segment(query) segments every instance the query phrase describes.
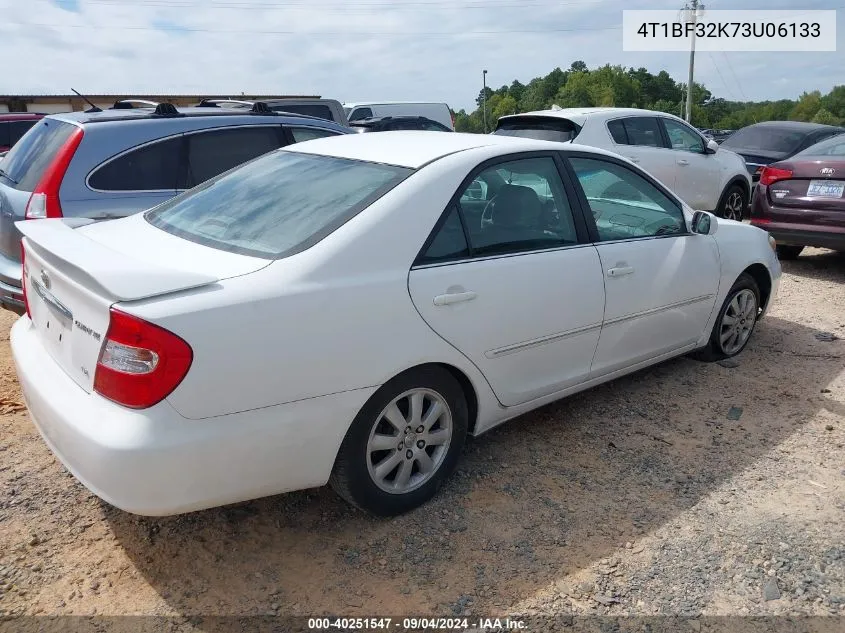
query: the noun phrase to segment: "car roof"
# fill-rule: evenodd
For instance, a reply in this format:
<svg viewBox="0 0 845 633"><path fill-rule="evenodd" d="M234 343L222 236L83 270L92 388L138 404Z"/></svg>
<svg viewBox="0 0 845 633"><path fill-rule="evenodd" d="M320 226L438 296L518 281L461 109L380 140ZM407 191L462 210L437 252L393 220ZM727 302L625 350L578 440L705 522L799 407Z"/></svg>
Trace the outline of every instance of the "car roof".
<svg viewBox="0 0 845 633"><path fill-rule="evenodd" d="M293 122L308 122L324 124L330 127L341 127L334 122L316 117L291 113L273 111L269 112L256 113L244 108L206 107L187 106L175 108L179 115L190 118L211 117L239 117L249 119L262 118L272 118L280 123ZM108 109L97 112L85 111L50 115L50 117L70 123L84 125L103 122L155 120L181 118L173 115L156 115L153 107L145 108Z"/></svg>
<svg viewBox="0 0 845 633"><path fill-rule="evenodd" d="M46 114L36 113L0 113L0 121L9 121L32 120L37 120L43 118Z"/></svg>
<svg viewBox="0 0 845 633"><path fill-rule="evenodd" d="M420 101L369 101L365 102L359 102L343 103L343 107L357 107L362 106L385 105L448 105L444 102Z"/></svg>
<svg viewBox="0 0 845 633"><path fill-rule="evenodd" d="M569 119L576 123L582 123L588 118L602 115L607 117L614 116L659 116L664 116L678 120L676 116L663 112L634 108L598 107L584 107L582 108L556 108L522 113L500 117L499 121L505 121L511 119L517 119L521 117L548 117Z"/></svg>
<svg viewBox="0 0 845 633"><path fill-rule="evenodd" d="M767 121L750 125L749 127L764 127L777 128L785 130L804 131L809 132L828 129L833 130L841 130L845 131L843 127L817 123L794 121Z"/></svg>
<svg viewBox="0 0 845 633"><path fill-rule="evenodd" d="M571 149L605 155L614 155L600 149L572 144L505 136L459 133L446 134L427 131L388 131L375 134L352 134L308 141L288 146L280 151L290 151L387 164L416 169L445 156L459 152L501 145L503 153L512 152Z"/></svg>
<svg viewBox="0 0 845 633"><path fill-rule="evenodd" d="M433 120L427 117L419 115L388 115L386 116L370 117L350 122L350 125L363 125L387 121L406 121L410 120L427 121L435 122Z"/></svg>

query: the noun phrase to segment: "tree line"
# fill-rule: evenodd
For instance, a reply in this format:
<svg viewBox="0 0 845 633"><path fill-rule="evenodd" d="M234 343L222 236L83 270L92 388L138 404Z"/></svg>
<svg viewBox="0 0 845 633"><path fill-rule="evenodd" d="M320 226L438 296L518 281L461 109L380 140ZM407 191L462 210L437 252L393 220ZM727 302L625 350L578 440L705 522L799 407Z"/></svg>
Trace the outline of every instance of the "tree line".
<svg viewBox="0 0 845 633"><path fill-rule="evenodd" d="M517 80L496 90L486 87L487 130L491 131L499 117L509 114L547 109L554 105L562 107L626 107L641 108L683 116L687 84L676 82L665 70L655 75L644 68L635 69L609 64L592 70L582 61L575 61L566 71L556 68L544 77L536 77L526 85ZM714 96L704 85L693 82L692 124L699 128L736 129L758 122L773 120L792 120L831 124L845 124L845 85L835 86L827 95L817 91L802 94L797 100L786 99L774 101L731 101ZM455 113L456 131L482 133L484 128L484 89L476 99L477 108L469 114L463 109Z"/></svg>

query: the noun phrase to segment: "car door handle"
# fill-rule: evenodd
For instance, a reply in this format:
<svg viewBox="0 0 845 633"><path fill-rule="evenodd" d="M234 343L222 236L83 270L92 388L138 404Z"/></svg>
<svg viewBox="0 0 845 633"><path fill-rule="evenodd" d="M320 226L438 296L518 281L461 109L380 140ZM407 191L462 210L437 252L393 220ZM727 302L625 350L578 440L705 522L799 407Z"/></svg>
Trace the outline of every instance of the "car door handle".
<svg viewBox="0 0 845 633"><path fill-rule="evenodd" d="M435 306L444 306L474 300L477 296L476 292L469 291L467 292L453 293L436 296L433 301Z"/></svg>
<svg viewBox="0 0 845 633"><path fill-rule="evenodd" d="M634 268L626 266L624 267L617 267L611 268L607 270L607 276L612 277L619 277L629 275L634 273Z"/></svg>
<svg viewBox="0 0 845 633"><path fill-rule="evenodd" d="M685 159L679 159L677 162L678 165L685 166L689 165L689 161Z"/></svg>

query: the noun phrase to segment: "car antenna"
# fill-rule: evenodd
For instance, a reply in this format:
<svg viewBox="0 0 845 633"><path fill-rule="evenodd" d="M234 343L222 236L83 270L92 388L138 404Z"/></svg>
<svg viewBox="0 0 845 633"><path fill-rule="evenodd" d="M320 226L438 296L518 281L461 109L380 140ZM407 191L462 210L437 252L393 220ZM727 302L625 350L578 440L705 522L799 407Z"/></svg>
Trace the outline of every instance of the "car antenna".
<svg viewBox="0 0 845 633"><path fill-rule="evenodd" d="M97 106L93 103L86 97L77 91L71 87L72 92L73 92L80 97L87 103L92 107L88 112L102 112L102 109Z"/></svg>

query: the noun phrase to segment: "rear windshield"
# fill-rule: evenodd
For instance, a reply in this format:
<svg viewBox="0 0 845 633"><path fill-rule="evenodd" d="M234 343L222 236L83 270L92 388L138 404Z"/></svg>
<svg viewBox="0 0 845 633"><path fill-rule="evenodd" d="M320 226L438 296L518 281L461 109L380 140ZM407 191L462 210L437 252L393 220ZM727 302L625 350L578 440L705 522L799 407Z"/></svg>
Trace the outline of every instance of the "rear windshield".
<svg viewBox="0 0 845 633"><path fill-rule="evenodd" d="M23 191L30 191L34 190L57 153L77 128L73 125L54 119L45 118L40 121L27 132L11 149L0 166L7 180L10 180L14 187Z"/></svg>
<svg viewBox="0 0 845 633"><path fill-rule="evenodd" d="M821 157L826 156L841 157L845 157L845 132L815 144L797 154L792 158L807 157Z"/></svg>
<svg viewBox="0 0 845 633"><path fill-rule="evenodd" d="M522 117L500 121L494 134L499 135L520 137L541 140L564 142L572 141L577 135L580 129L577 125L567 119L542 117Z"/></svg>
<svg viewBox="0 0 845 633"><path fill-rule="evenodd" d="M806 132L773 128L768 126L756 127L752 126L739 130L723 142L722 146L728 148L732 147L746 149L787 154L794 152L801 144L806 136Z"/></svg>
<svg viewBox="0 0 845 633"><path fill-rule="evenodd" d="M145 216L152 225L188 240L226 251L269 259L278 259L305 250L331 233L383 195L411 173L410 169L387 165L279 150L215 178L148 211Z"/></svg>

